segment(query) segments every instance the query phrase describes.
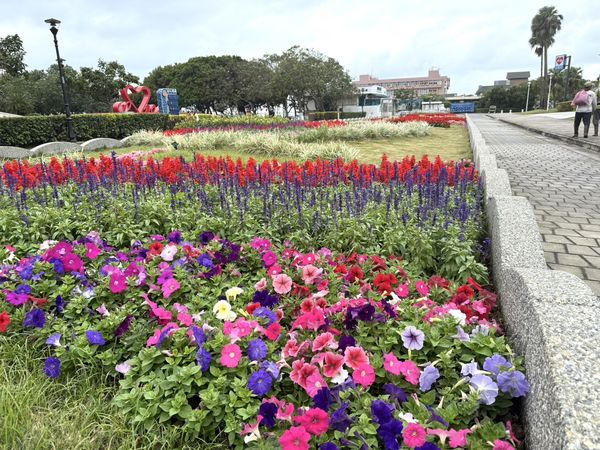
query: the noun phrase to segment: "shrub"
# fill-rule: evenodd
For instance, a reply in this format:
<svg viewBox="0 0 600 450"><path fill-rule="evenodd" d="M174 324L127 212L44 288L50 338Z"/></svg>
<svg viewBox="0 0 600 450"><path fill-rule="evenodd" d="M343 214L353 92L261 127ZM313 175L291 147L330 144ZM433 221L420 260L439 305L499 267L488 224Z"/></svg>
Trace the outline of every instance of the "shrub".
<svg viewBox="0 0 600 450"><path fill-rule="evenodd" d="M566 101L564 102L559 102L556 107L558 112L562 112L573 111L573 106L572 106L570 101Z"/></svg>
<svg viewBox="0 0 600 450"><path fill-rule="evenodd" d="M171 116L159 114L84 114L72 116L78 141L83 141L100 137L120 139L130 135L137 131L149 129L163 130L172 129L181 118L177 116ZM55 115L51 116L33 116L0 118L0 145L30 147L49 142L68 140L66 132L65 119L64 115Z"/></svg>
<svg viewBox="0 0 600 450"><path fill-rule="evenodd" d="M284 124L290 122L287 118L271 116L266 117L249 115L229 117L206 114L195 114L187 117L176 125L175 129L185 128L218 127L228 127L238 125L261 125Z"/></svg>
<svg viewBox="0 0 600 450"><path fill-rule="evenodd" d="M329 120L342 119L363 118L366 116L366 112L340 112L338 117L338 111L327 111L323 112L313 112L308 114L308 121Z"/></svg>

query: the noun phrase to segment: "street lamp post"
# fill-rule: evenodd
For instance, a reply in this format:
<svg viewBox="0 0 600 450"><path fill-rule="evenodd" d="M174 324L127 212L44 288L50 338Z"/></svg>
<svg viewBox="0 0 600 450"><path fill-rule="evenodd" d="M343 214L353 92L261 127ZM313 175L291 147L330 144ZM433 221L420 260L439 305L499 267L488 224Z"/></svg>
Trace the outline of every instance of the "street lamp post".
<svg viewBox="0 0 600 450"><path fill-rule="evenodd" d="M71 116L70 103L64 72L63 61L60 57L57 38L58 27L61 22L61 20L51 18L44 21L50 25L50 30L53 35L57 58L61 86L63 95L64 105L64 110L66 117L66 123L68 139L72 142L76 142L76 135L73 124L73 120Z"/></svg>
<svg viewBox="0 0 600 450"><path fill-rule="evenodd" d="M549 108L550 100L550 96L552 85L552 81L553 73L550 73L549 76L549 85L547 101L547 105L546 109L548 112Z"/></svg>
<svg viewBox="0 0 600 450"><path fill-rule="evenodd" d="M529 111L528 110L529 97L530 93L531 81L530 79L528 82L527 96L525 112Z"/></svg>

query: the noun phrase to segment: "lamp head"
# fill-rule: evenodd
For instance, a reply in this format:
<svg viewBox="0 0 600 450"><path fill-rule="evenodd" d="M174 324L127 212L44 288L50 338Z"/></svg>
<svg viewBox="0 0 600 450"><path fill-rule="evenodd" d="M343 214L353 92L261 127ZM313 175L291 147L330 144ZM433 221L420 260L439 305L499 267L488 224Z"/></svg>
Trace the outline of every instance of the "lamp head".
<svg viewBox="0 0 600 450"><path fill-rule="evenodd" d="M57 35L59 25L61 22L60 20L52 18L44 20L46 24L47 22L50 26L50 30L52 33L52 34L56 36L56 33Z"/></svg>

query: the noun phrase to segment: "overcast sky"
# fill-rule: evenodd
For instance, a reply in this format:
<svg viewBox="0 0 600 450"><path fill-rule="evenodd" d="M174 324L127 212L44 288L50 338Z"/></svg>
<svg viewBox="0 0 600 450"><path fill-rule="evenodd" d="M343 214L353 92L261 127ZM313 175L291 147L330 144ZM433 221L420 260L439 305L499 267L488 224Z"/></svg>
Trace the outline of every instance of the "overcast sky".
<svg viewBox="0 0 600 450"><path fill-rule="evenodd" d="M504 0L500 1L478 0L413 1L399 0L229 0L213 1L191 0L96 0L1 0L0 37L16 33L21 36L26 52L25 61L29 69L46 69L55 59L51 35L43 20L52 17L62 20L58 36L61 55L71 67L96 66L98 59L116 60L142 79L156 66L182 62L194 56L233 54L248 59L271 53L280 53L294 45L315 49L338 60L355 80L361 74L369 74L379 78L425 76L429 68L434 66L451 78L450 93L474 93L478 87L505 78L507 71L531 71L532 76L539 76L539 59L528 45L531 20L541 6L554 5L564 17L562 29L556 36L556 44L549 49L550 61L558 54L571 54L574 66L582 67L585 79L596 79L600 73L600 0Z"/></svg>

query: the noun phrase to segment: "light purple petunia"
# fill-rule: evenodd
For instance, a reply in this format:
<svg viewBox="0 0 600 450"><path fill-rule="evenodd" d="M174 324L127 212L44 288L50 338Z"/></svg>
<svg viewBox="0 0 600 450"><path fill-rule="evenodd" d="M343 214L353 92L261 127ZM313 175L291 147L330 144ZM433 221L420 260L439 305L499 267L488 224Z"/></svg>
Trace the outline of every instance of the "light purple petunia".
<svg viewBox="0 0 600 450"><path fill-rule="evenodd" d="M61 333L56 332L58 333L54 333L47 338L46 343L48 345L56 347L60 347L61 346L60 341L61 337Z"/></svg>
<svg viewBox="0 0 600 450"><path fill-rule="evenodd" d="M524 374L519 371L511 371L507 372L504 372L498 375L498 386L502 392L510 394L512 398L517 397L525 396L530 390L530 386L526 379Z"/></svg>
<svg viewBox="0 0 600 450"><path fill-rule="evenodd" d="M490 405L494 403L496 398L498 394L498 386L489 376L485 375L475 375L470 379L470 384L480 396L479 402L486 405Z"/></svg>
<svg viewBox="0 0 600 450"><path fill-rule="evenodd" d="M418 350L422 349L424 342L425 338L425 334L414 326L408 326L401 334L401 336L403 341L404 347L410 350Z"/></svg>
<svg viewBox="0 0 600 450"><path fill-rule="evenodd" d="M87 331L86 332L86 336L89 343L93 345L97 345L100 346L105 345L106 342L101 333L93 330L89 330Z"/></svg>
<svg viewBox="0 0 600 450"><path fill-rule="evenodd" d="M419 379L420 389L425 392L430 390L434 382L437 381L440 376L439 370L430 364L421 372Z"/></svg>

